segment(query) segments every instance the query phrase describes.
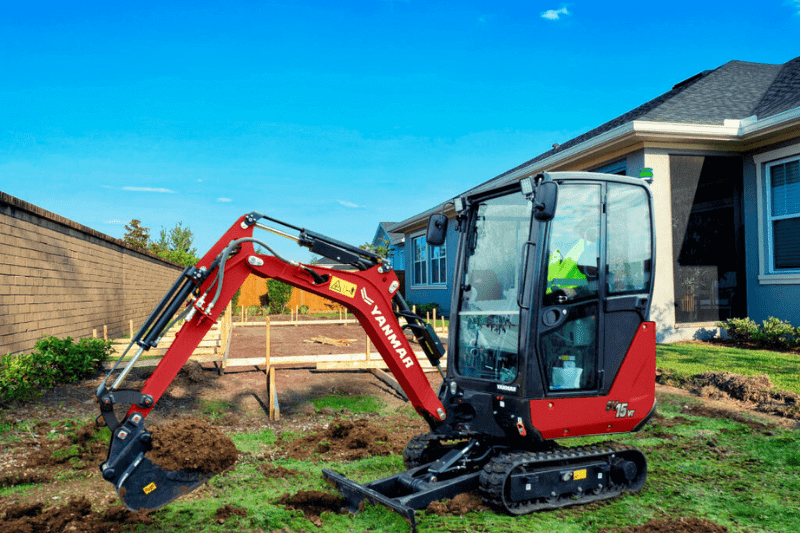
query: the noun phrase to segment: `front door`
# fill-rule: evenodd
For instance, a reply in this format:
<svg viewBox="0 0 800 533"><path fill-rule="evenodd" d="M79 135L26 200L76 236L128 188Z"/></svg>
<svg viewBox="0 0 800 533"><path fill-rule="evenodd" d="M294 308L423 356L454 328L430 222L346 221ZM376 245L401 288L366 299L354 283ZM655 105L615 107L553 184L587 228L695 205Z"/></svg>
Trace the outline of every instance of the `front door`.
<svg viewBox="0 0 800 533"><path fill-rule="evenodd" d="M651 291L652 246L650 198L645 187L631 183L566 181L560 184L555 218L546 225L543 246L541 285L537 296L540 300L538 319L537 350L545 395L554 395L608 390L640 323L646 319Z"/></svg>

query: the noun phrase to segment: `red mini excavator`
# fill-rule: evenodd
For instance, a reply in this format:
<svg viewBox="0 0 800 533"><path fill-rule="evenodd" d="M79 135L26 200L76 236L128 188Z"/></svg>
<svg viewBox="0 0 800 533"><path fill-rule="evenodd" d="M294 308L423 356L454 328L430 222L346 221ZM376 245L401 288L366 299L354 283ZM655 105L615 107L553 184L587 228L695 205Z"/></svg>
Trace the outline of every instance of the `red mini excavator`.
<svg viewBox="0 0 800 533"><path fill-rule="evenodd" d="M447 375L438 364L445 350L432 328L412 312L398 291L398 278L385 261L370 252L254 212L240 218L196 265L186 269L131 342L137 353L122 366L122 357L97 391L103 420L113 431L107 459L101 466L104 478L113 484L124 503L132 510L159 508L204 482L211 476L195 472L162 470L145 456L151 445L145 418L249 274L273 278L344 305L354 313L430 431L412 438L403 455L406 471L362 485L328 469L322 474L337 486L355 513L363 499L386 505L415 524L415 511L437 500L477 489L491 505L514 515L607 499L643 487L647 468L646 458L635 448L613 444L566 447L556 439L638 431L655 412L655 324L648 321L654 276L653 200L648 184L641 179L583 172L553 172L455 198L457 228L449 228L445 215L430 216L426 245L442 246L446 236L459 233L452 289ZM356 271L336 270L289 261L252 235L257 228L288 237L312 252L355 267ZM141 353L155 346L171 323L186 320L171 346L140 391L120 387ZM444 380L437 394L431 389L404 331L409 330ZM114 406L127 413L119 421ZM254 244L261 246L268 254L255 253ZM283 229L266 226L264 221L282 225Z"/></svg>

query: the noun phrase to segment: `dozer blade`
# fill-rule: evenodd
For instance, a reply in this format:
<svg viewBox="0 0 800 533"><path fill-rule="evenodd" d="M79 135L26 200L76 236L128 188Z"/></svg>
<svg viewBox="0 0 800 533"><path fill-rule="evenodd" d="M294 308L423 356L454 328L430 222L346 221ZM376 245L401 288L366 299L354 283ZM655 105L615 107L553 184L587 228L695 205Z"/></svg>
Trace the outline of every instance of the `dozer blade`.
<svg viewBox="0 0 800 533"><path fill-rule="evenodd" d="M371 482L363 485L348 479L342 475L327 469L322 470L323 476L335 485L348 502L346 509L355 514L365 500L369 502L382 505L396 512L408 520L415 532L416 526L415 510L426 508L431 502L446 498L450 499L461 493L470 492L478 488L480 471L462 475L442 481L425 477L430 465L423 465L392 476Z"/></svg>
<svg viewBox="0 0 800 533"><path fill-rule="evenodd" d="M145 453L151 449L151 434L145 430L142 415L134 414L112 434L107 460L100 465L103 477L115 486L118 494L129 510L135 511L144 510L155 510L190 492L213 477L214 473L209 473L183 470L171 471L163 469L146 457Z"/></svg>

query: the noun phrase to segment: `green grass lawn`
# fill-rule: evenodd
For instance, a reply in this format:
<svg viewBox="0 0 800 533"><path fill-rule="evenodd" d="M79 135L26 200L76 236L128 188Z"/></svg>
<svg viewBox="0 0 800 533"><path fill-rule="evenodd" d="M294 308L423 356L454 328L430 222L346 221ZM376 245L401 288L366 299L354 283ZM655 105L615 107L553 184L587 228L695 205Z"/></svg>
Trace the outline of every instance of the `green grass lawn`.
<svg viewBox="0 0 800 533"><path fill-rule="evenodd" d="M462 516L439 516L423 510L417 514L419 532L474 532L588 533L616 533L626 527L642 525L651 519L704 518L726 527L732 533L795 533L800 522L800 431L693 415L688 407L702 400L660 394L657 416L638 433L612 436L614 441L639 447L648 459L647 481L642 491L599 503L515 517L494 510L469 513ZM231 435L242 455L234 468L212 480L189 497L182 498L153 513L154 525L138 526L141 532L196 532L323 531L336 533L369 531L410 532L410 527L400 516L381 506L367 505L357 516L323 513L320 526L314 524L297 511L288 510L277 501L286 494L315 490L336 493L324 480L320 470L328 467L362 483L403 471L402 457L395 455L344 462L287 459L282 452L294 438L303 436L306 430L284 431L268 428ZM688 377L708 371L726 371L750 375L766 373L778 388L800 393L800 355L764 351L753 351L701 344L680 344L657 347L658 367ZM410 408L394 411L367 395L352 397L321 397L315 407L346 408L353 412L379 412L385 414L416 416ZM246 510L246 516L233 516L221 525L214 517L216 510L228 504ZM297 474L267 477L258 467L266 464L285 467ZM0 445L7 445L15 438L10 425L0 424ZM608 440L606 436L559 441L565 445L579 445ZM9 498L33 485L0 488L0 498ZM212 419L220 405L206 404L204 411ZM370 419L380 424L381 417Z"/></svg>
<svg viewBox="0 0 800 533"><path fill-rule="evenodd" d="M687 397L660 397L658 417L639 433L616 436L616 441L639 447L648 458L648 481L640 493L627 495L602 503L517 517L494 511L473 512L462 516L440 516L424 511L418 511L418 532L465 531L487 532L578 533L616 532L625 527L642 525L651 519L704 518L725 526L733 533L794 533L800 520L800 442L796 431L773 428L751 428L735 421L694 416L685 412ZM410 532L410 526L396 514L381 506L367 505L357 516L323 513L321 528L314 525L299 512L287 510L276 502L285 494L314 490L336 492L322 480L321 468L331 468L359 482L367 482L403 470L400 456L378 457L343 463L303 461L276 458L270 463L296 471L297 475L267 478L257 466L272 456L279 439L269 430L258 435L238 434L232 437L244 455L233 470L215 478L199 492L202 497L176 501L153 515L157 522L146 531L206 532L280 530L291 532L323 530L327 532L370 531ZM221 525L213 520L214 511L226 504L246 509L247 517L233 517ZM562 444L584 444L608 439L608 436L562 441Z"/></svg>
<svg viewBox="0 0 800 533"><path fill-rule="evenodd" d="M764 350L753 350L697 343L683 343L657 346L657 368L674 372L680 380L706 372L729 372L749 376L767 374L775 388L800 394L800 354L768 351Z"/></svg>

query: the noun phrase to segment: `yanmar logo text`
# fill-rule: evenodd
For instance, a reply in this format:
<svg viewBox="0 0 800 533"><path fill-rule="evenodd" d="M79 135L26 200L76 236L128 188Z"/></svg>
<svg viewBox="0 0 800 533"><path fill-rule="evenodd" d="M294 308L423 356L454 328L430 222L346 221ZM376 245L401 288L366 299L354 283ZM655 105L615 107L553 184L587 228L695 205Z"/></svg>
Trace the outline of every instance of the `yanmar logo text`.
<svg viewBox="0 0 800 533"><path fill-rule="evenodd" d="M373 305L373 309L371 314L374 319L383 333L389 345L391 345L397 355L399 360L408 368L414 365L414 358L413 354L408 354L407 350L402 347L402 342L398 339L397 334L393 330L382 313L372 300L368 298L366 291L362 288L361 293L363 300L367 303Z"/></svg>

